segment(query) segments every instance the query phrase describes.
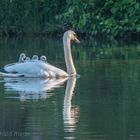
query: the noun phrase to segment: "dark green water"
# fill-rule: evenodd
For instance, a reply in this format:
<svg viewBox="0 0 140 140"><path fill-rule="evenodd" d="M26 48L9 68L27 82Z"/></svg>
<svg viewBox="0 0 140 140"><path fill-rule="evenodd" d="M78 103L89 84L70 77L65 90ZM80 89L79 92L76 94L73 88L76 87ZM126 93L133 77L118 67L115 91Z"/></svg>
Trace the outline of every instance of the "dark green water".
<svg viewBox="0 0 140 140"><path fill-rule="evenodd" d="M73 52L74 60L77 71L81 76L77 79L70 79L62 81L57 80L37 79L13 78L15 79L5 78L0 78L0 140L7 140L50 140L74 139L79 140L140 140L140 44L125 45L114 43L99 43L94 41L89 43L83 41L80 45L74 44L72 48ZM61 40L44 39L36 38L32 39L28 38L22 39L0 39L0 70L3 71L3 66L9 63L16 62L20 53L24 52L29 56L36 54L40 55L42 54L46 55L49 62L65 70L65 67L62 44Z"/></svg>

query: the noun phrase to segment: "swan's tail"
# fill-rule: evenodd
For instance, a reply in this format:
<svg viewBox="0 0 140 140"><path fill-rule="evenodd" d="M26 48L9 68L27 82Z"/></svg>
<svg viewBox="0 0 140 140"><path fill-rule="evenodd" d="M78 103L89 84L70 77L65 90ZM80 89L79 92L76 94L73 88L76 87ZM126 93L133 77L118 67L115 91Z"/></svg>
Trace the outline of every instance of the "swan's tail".
<svg viewBox="0 0 140 140"><path fill-rule="evenodd" d="M0 77L20 77L25 76L23 74L11 73L6 73L0 72Z"/></svg>

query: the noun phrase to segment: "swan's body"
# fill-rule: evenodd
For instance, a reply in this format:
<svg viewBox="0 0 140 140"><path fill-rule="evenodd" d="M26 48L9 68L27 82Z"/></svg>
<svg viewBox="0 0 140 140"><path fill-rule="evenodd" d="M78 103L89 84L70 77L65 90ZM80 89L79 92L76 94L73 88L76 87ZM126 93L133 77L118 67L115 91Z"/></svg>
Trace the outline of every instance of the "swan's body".
<svg viewBox="0 0 140 140"><path fill-rule="evenodd" d="M63 41L64 49L65 59L67 70L67 72L64 71L54 66L40 60L35 56L34 55L32 59L33 60L22 63L15 63L4 66L4 70L7 72L12 73L16 74L14 73L20 74L26 77L65 77L73 75L76 75L76 70L74 66L72 57L71 52L71 40L74 40L79 43L80 42L76 37L76 36L75 32L71 31L68 31L64 33L63 37ZM37 61L34 61L35 60Z"/></svg>
<svg viewBox="0 0 140 140"><path fill-rule="evenodd" d="M26 77L57 77L61 76L59 77L66 75L64 76L68 76L66 72L58 68L54 67L54 66L44 62L37 60L39 61L32 61L32 60L27 62L21 63L14 63L10 65L7 65L3 68L8 72L12 73L16 73L20 74L19 73L25 76ZM30 71L27 71L28 70Z"/></svg>

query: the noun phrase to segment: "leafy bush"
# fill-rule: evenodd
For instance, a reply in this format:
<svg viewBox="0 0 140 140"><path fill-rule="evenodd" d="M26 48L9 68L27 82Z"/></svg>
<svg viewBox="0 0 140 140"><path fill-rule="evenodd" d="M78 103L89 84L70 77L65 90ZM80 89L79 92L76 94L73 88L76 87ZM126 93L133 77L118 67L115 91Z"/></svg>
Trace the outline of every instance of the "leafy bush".
<svg viewBox="0 0 140 140"><path fill-rule="evenodd" d="M68 2L64 12L57 16L57 19L65 23L74 28L79 30L79 31L87 34L88 35L99 35L113 37L118 37L129 36L133 34L138 33L140 32L140 15L139 17L140 11L140 4L138 1L134 0L117 0L119 1L111 0L83 0L78 0L74 1L74 0Z"/></svg>
<svg viewBox="0 0 140 140"><path fill-rule="evenodd" d="M25 1L19 0L1 0L0 11L0 34L12 35L25 33L30 34L34 33L39 34L53 33L60 32L69 28L74 29L82 33L88 37L96 36L113 38L116 37L129 37L133 35L140 35L140 5L139 0L56 0L23 0Z"/></svg>

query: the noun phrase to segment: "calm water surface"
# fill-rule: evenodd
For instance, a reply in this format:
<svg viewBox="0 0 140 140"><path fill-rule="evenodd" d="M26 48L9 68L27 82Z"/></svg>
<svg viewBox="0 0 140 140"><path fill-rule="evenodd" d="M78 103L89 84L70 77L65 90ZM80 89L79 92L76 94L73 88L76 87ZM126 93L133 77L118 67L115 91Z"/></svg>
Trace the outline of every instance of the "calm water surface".
<svg viewBox="0 0 140 140"><path fill-rule="evenodd" d="M127 45L119 44L115 42L111 43L99 43L93 40L89 43L82 42L81 45L73 44L72 50L77 71L81 77L77 79L73 78L69 79L54 79L24 78L0 78L0 139L5 140L59 140L65 139L68 140L72 139L81 140L140 140L140 44ZM62 43L61 40L37 38L23 38L21 39L0 39L0 70L3 71L3 66L9 63L16 62L20 53L25 52L28 56L32 56L33 54L46 55L49 62L65 70L65 66Z"/></svg>

